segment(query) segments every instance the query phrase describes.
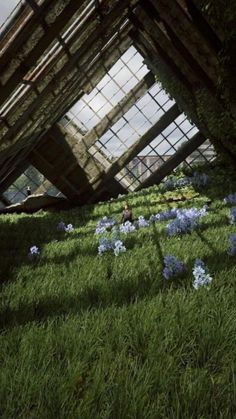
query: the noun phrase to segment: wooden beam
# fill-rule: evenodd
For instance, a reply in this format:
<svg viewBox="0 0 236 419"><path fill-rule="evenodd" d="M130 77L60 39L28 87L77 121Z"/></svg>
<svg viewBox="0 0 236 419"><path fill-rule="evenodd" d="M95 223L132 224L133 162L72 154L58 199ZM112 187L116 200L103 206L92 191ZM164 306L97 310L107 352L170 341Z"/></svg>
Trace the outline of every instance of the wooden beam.
<svg viewBox="0 0 236 419"><path fill-rule="evenodd" d="M205 11L204 16L204 18L207 22L222 44L225 42L225 24L222 25L222 26L218 24L218 22L211 18L211 17L208 13L208 11ZM189 1L187 0L187 3L191 3L201 14L201 2L198 1L200 0L191 0ZM219 2L217 0L216 5L217 8ZM227 2L226 5L228 4L229 6L230 2Z"/></svg>
<svg viewBox="0 0 236 419"><path fill-rule="evenodd" d="M9 129L5 136L3 137L2 142L7 142L11 137L11 141L14 136L20 135L20 128L28 119L30 114L36 111L39 106L46 102L47 106L53 98L53 94L50 94L51 89L55 89L56 84L60 86L61 82L64 88L65 84L65 74L69 72L77 62L77 60L82 59L88 52L91 48L91 44L96 43L97 48L102 47L97 42L97 40L100 36L105 44L104 36L109 34L109 37L112 37L121 23L120 19L125 19L125 6L126 8L130 0L125 0L122 4L122 7L119 3L104 19L98 30L92 34L84 43L82 47L77 51L59 71L55 76L44 89L41 93L40 96L33 100L33 102L29 105L27 109L19 119L15 122L13 127ZM108 29L108 33L106 33L107 27ZM114 24L115 20L118 23ZM17 131L19 134L17 135Z"/></svg>
<svg viewBox="0 0 236 419"><path fill-rule="evenodd" d="M180 115L180 111L177 105L173 105L151 128L124 153L114 162L110 164L106 171L105 171L99 176L93 179L92 183L94 191L94 196L90 199L97 199L101 189L109 182L110 178L112 178L139 153L152 141L167 127Z"/></svg>
<svg viewBox="0 0 236 419"><path fill-rule="evenodd" d="M185 12L175 0L157 0L149 0L152 5L156 10L161 18L175 34L181 43L182 42L186 49L192 56L205 73L212 81L216 87L218 81L219 65L218 58L214 50L207 45L202 34L194 29L190 20Z"/></svg>
<svg viewBox="0 0 236 419"><path fill-rule="evenodd" d="M12 142L22 142L26 135L33 144L40 137L46 134L48 128L52 125L69 110L70 106L78 99L78 87L82 88L88 91L100 81L101 79L116 61L122 53L124 53L131 44L131 40L126 34L126 29L125 33L118 36L110 43L108 47L103 50L90 70L89 68L88 70L86 79L83 73L77 76L71 86L61 91L57 98L45 108L44 122L39 118L33 123L27 123L26 128L18 133L16 138L11 140L9 143L5 143L5 147L11 146ZM61 96L63 96L63 101L61 100ZM40 128L37 128L38 124Z"/></svg>
<svg viewBox="0 0 236 419"><path fill-rule="evenodd" d="M171 157L164 163L144 181L136 188L136 191L145 188L149 187L155 184L158 184L176 168L180 164L193 152L206 141L206 138L199 132L193 136L193 137L180 147L172 157Z"/></svg>
<svg viewBox="0 0 236 419"><path fill-rule="evenodd" d="M8 98L11 93L29 70L37 61L43 53L58 35L68 22L71 18L80 8L84 2L84 0L77 1L71 0L58 17L55 21L48 29L40 39L39 41L29 53L23 61L21 61L19 65L7 81L1 88L0 105Z"/></svg>
<svg viewBox="0 0 236 419"><path fill-rule="evenodd" d="M27 168L28 168L30 164L29 161L25 160L20 164L16 166L13 165L1 180L0 185L0 194L7 190L9 186L15 182L18 178L18 177L22 175Z"/></svg>
<svg viewBox="0 0 236 419"><path fill-rule="evenodd" d="M153 50L153 57L158 51L158 53L173 69L181 80L182 82L186 83L187 87L191 89L192 87L200 84L200 80L198 76L193 72L191 66L185 60L174 46L171 41L161 27L154 23L150 18L144 9L137 7L135 11L135 14L131 14L130 17L133 23L140 27L140 30L138 34L134 32L131 34L131 38L137 36L146 49Z"/></svg>
<svg viewBox="0 0 236 419"><path fill-rule="evenodd" d="M125 152L112 164L113 168L111 171L115 169L116 173L125 166L135 157L161 133L165 129L181 114L181 112L176 103L167 111L161 117L143 136L139 139Z"/></svg>
<svg viewBox="0 0 236 419"><path fill-rule="evenodd" d="M210 45L210 47L214 50L215 54L219 54L223 47L223 43L222 43L220 38L210 25L206 15L203 14L194 2L193 0L183 0L186 5L186 7L191 18L192 25L203 35L206 43Z"/></svg>
<svg viewBox="0 0 236 419"><path fill-rule="evenodd" d="M6 206L10 206L11 204L11 203L2 193L0 196L0 201Z"/></svg>

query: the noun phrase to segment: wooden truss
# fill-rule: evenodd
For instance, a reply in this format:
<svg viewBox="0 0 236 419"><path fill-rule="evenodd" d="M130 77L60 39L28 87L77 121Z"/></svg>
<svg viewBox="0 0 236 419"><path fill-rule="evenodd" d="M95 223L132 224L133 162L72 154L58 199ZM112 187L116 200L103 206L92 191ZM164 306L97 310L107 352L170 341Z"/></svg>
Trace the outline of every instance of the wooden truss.
<svg viewBox="0 0 236 419"><path fill-rule="evenodd" d="M197 89L204 89L210 100L214 99L221 108L221 99L216 97L219 68L218 54L223 40L222 35L200 11L196 0L65 0L26 0L25 5L21 7L1 36L0 43L0 197L29 166L33 165L46 179L35 192L47 190L52 184L70 200L78 204L97 201L152 185L159 182L201 146L212 134L199 116L194 105L196 100L195 93ZM148 71L89 129L83 129L67 118L67 124L62 122L76 103L92 93L117 62L132 46L142 56ZM122 151L112 156L107 153L102 139L123 119L128 124L128 115L141 99L162 83L163 69L181 89L171 92L175 99L166 106L160 106L161 113L148 118L149 125L143 133L135 132L134 141L121 144ZM165 132L172 125L181 130L178 120L184 112L189 115L196 128L192 136L183 135L185 143L176 149L170 144L171 152L166 161L157 150L157 138L162 137L166 143L171 142ZM129 170L132 162L144 153L148 146L160 160L158 167L147 167L148 177L140 180ZM187 91L187 95L180 93Z"/></svg>

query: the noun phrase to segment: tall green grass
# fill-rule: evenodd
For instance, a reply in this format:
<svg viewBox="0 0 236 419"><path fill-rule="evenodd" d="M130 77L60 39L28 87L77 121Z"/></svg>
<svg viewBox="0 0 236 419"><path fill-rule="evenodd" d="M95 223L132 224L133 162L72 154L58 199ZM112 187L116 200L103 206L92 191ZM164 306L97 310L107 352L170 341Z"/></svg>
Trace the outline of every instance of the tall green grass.
<svg viewBox="0 0 236 419"><path fill-rule="evenodd" d="M94 234L95 224L103 215L113 215L119 222L121 215L121 207L126 198L60 213L38 213L34 215L0 216L0 418L49 419L53 418L78 419L102 418L147 419L236 418L236 404L235 367L236 363L236 259L227 255L228 235L236 230L228 221L229 208L223 206L222 199L228 192L236 192L236 176L220 166L209 170L211 180L208 189L199 192L189 188L162 194L157 186L129 197L135 217L142 215L148 217L153 213L174 206L182 207L201 206L210 201L209 215L203 219L201 229L181 237L167 238L164 222L123 237L128 252L117 257L111 254L97 255L98 238ZM181 279L166 281L162 277L163 257L172 253L187 265L187 274ZM207 265L214 279L209 290L203 288L196 291L192 286L192 268L196 258L202 258ZM30 262L26 256L31 245L38 245L42 254L37 262ZM75 231L67 235L55 229L60 220L74 225Z"/></svg>

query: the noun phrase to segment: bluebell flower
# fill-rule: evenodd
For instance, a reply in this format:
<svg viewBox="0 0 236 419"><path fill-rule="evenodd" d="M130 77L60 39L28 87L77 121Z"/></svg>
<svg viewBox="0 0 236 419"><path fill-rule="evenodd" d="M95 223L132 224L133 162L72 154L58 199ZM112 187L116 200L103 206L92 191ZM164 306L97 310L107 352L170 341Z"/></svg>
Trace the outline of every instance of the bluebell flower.
<svg viewBox="0 0 236 419"><path fill-rule="evenodd" d="M193 283L193 287L196 289L198 289L203 286L208 285L212 282L213 278L209 275L208 269L205 265L203 261L199 259L196 259L193 270L194 279Z"/></svg>
<svg viewBox="0 0 236 419"><path fill-rule="evenodd" d="M104 237L99 240L98 253L100 255L113 249L115 256L117 256L121 253L125 252L126 251L126 247L124 246L122 241L117 238L113 237L112 240L107 239L109 238Z"/></svg>
<svg viewBox="0 0 236 419"><path fill-rule="evenodd" d="M62 231L64 231L66 226L64 222L62 221L60 222L59 222L57 226L57 230Z"/></svg>
<svg viewBox="0 0 236 419"><path fill-rule="evenodd" d="M228 254L232 256L236 254L236 234L231 234L229 237L229 245Z"/></svg>
<svg viewBox="0 0 236 419"><path fill-rule="evenodd" d="M40 255L40 252L38 247L34 245L35 246L30 247L29 251L28 256L30 259L33 259Z"/></svg>
<svg viewBox="0 0 236 419"><path fill-rule="evenodd" d="M175 208L171 208L173 209L163 211L154 215L151 215L150 220L151 222L164 221L176 218L177 214L177 209Z"/></svg>
<svg viewBox="0 0 236 419"><path fill-rule="evenodd" d="M129 221L124 222L126 223L121 224L119 230L120 228L120 233L122 233L127 234L132 232L136 230L135 226Z"/></svg>
<svg viewBox="0 0 236 419"><path fill-rule="evenodd" d="M99 235L97 234L103 234L107 231L106 228L107 227L101 226L103 227L97 226L96 227L95 234Z"/></svg>
<svg viewBox="0 0 236 419"><path fill-rule="evenodd" d="M236 207L233 207L230 212L230 220L231 224L234 224L236 221Z"/></svg>
<svg viewBox="0 0 236 419"><path fill-rule="evenodd" d="M199 221L203 216L207 215L207 208L205 205L202 209L198 210L196 208L184 209L180 209L176 211L176 218L172 221L166 226L167 232L169 236L173 236L178 234L182 234L189 233L196 229L199 225Z"/></svg>
<svg viewBox="0 0 236 419"><path fill-rule="evenodd" d="M179 261L175 256L169 255L164 257L164 263L163 276L167 279L171 279L172 277L176 277L181 275L186 271L184 266L183 262Z"/></svg>
<svg viewBox="0 0 236 419"><path fill-rule="evenodd" d="M126 251L126 247L124 246L122 241L118 240L116 242L115 240L114 247L114 252L115 256L117 256L121 253L127 252Z"/></svg>
<svg viewBox="0 0 236 419"><path fill-rule="evenodd" d="M186 186L192 185L197 187L201 187L206 186L209 180L209 176L203 173L194 172L193 176L191 177L185 177L178 179L174 176L170 178L163 182L162 186L162 190L164 191L173 190L178 188L182 188Z"/></svg>
<svg viewBox="0 0 236 419"><path fill-rule="evenodd" d="M139 228L141 228L148 227L149 225L148 221L146 220L145 219L143 216L139 216L138 218L138 222L137 223Z"/></svg>
<svg viewBox="0 0 236 419"><path fill-rule="evenodd" d="M157 221L156 215L152 214L149 219L149 221L154 223L155 222Z"/></svg>
<svg viewBox="0 0 236 419"><path fill-rule="evenodd" d="M99 240L98 252L99 254L100 255L108 251L112 248L112 244L111 243L107 238L104 237Z"/></svg>
<svg viewBox="0 0 236 419"><path fill-rule="evenodd" d="M227 204L236 204L236 194L230 194L224 198L224 203Z"/></svg>
<svg viewBox="0 0 236 419"><path fill-rule="evenodd" d="M74 229L72 224L67 224L69 225L65 226L65 232L72 232Z"/></svg>
<svg viewBox="0 0 236 419"><path fill-rule="evenodd" d="M105 216L97 223L96 227L95 234L101 234L105 233L108 229L112 228L115 224L116 223L114 219L110 218L110 219L106 216Z"/></svg>

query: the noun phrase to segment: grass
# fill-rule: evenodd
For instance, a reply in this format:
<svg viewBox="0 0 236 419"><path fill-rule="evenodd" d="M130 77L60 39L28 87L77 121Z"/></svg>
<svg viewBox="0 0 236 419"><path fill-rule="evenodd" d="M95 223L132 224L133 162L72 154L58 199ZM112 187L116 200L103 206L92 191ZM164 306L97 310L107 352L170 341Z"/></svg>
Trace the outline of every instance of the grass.
<svg viewBox="0 0 236 419"><path fill-rule="evenodd" d="M96 223L104 215L114 215L119 222L124 198L90 207L84 207L61 213L44 213L0 216L0 418L23 419L80 419L100 418L149 419L234 418L236 410L236 387L235 382L236 346L236 269L235 258L227 255L228 235L236 230L228 221L229 208L223 205L222 198L230 192L236 192L236 176L221 166L208 169L210 180L209 187L199 192L190 187L162 194L157 186L128 197L135 216L152 214L172 206L185 207L200 207L211 200L209 215L203 219L201 229L181 237L168 238L165 230L166 222L161 222L123 238L128 251L117 258L111 254L97 256L98 241L94 233ZM162 274L163 258L166 254L173 254L187 265L187 274L181 279L164 281ZM214 279L210 289L193 290L192 268L196 258L202 258ZM42 254L36 263L30 262L27 257L29 246L37 244ZM60 220L74 225L75 231L67 235L55 229Z"/></svg>

